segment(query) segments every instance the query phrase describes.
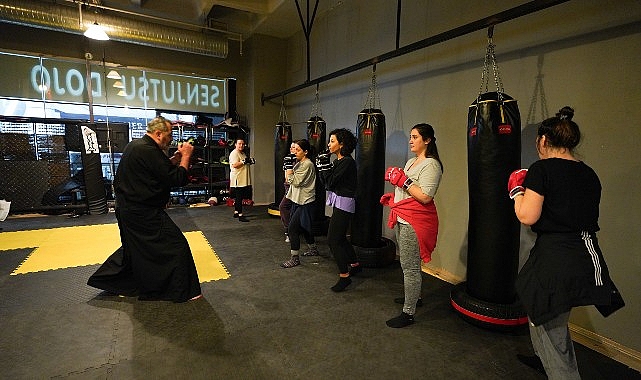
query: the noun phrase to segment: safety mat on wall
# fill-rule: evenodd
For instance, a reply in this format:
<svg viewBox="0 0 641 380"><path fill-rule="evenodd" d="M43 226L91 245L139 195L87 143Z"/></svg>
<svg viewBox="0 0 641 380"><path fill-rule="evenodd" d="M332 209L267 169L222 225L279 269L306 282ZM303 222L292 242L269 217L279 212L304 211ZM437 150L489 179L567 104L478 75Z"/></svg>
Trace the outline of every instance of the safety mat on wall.
<svg viewBox="0 0 641 380"><path fill-rule="evenodd" d="M36 272L81 266L101 264L121 245L117 223L96 225L67 227L49 229L7 232L2 232L0 240L0 251L17 249L34 248L33 252L13 271L11 275L17 275ZM184 234L189 243L201 283L205 282L230 278L229 273L201 231L184 232Z"/></svg>

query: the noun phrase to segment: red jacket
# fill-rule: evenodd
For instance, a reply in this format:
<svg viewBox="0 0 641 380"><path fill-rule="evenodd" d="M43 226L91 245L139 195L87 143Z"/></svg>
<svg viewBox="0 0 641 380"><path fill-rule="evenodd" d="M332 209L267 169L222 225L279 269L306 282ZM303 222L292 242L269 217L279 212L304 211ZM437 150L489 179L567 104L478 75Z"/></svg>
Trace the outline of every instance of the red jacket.
<svg viewBox="0 0 641 380"><path fill-rule="evenodd" d="M393 201L394 197L393 193L385 194L381 199L381 203L390 207L390 212L388 222L389 228L393 228L397 222L397 217L404 219L414 228L418 240L421 259L427 264L431 259L431 255L436 246L438 230L438 217L434 200L424 205L413 198L407 198L396 203Z"/></svg>

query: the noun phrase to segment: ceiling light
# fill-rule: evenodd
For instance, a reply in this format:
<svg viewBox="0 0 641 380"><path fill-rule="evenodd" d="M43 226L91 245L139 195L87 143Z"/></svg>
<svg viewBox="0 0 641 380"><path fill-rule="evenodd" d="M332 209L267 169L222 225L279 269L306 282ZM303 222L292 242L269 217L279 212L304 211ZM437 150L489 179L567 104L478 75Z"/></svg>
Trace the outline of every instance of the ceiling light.
<svg viewBox="0 0 641 380"><path fill-rule="evenodd" d="M124 90L120 90L117 94L117 96L119 96L123 97L127 95L125 91Z"/></svg>
<svg viewBox="0 0 641 380"><path fill-rule="evenodd" d="M107 74L107 78L113 79L120 80L121 78L120 74L116 71L115 70L112 70Z"/></svg>
<svg viewBox="0 0 641 380"><path fill-rule="evenodd" d="M119 88L124 89L124 87L123 83L119 80L117 80L113 85L114 88Z"/></svg>
<svg viewBox="0 0 641 380"><path fill-rule="evenodd" d="M96 22L93 23L84 33L85 36L92 39L104 41L109 40L109 36L106 33L103 27L101 26Z"/></svg>

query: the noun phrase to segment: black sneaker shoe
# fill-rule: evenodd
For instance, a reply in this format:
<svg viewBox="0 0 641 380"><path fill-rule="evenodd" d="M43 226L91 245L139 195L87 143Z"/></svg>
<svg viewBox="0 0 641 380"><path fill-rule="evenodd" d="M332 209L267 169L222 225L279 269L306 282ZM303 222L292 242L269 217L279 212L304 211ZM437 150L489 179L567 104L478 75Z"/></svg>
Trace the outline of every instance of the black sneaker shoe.
<svg viewBox="0 0 641 380"><path fill-rule="evenodd" d="M361 265L351 266L350 264L349 271L350 276L352 276L356 275L361 272L362 272L362 267Z"/></svg>
<svg viewBox="0 0 641 380"><path fill-rule="evenodd" d="M234 213L233 216L233 218L238 218L238 216L239 218L238 213Z"/></svg>
<svg viewBox="0 0 641 380"><path fill-rule="evenodd" d="M340 277L338 281L335 285L331 287L331 290L335 292L341 292L345 290L347 286L349 286L352 282L351 278L347 277Z"/></svg>
<svg viewBox="0 0 641 380"><path fill-rule="evenodd" d="M387 321L386 322L387 326L391 327L392 328L402 328L410 325L414 323L414 319L413 315L410 315L404 312L403 311L400 315Z"/></svg>
<svg viewBox="0 0 641 380"><path fill-rule="evenodd" d="M404 304L405 300L404 297L399 297L394 299L394 302L398 304ZM420 298L417 300L416 307L420 307L423 306L423 302L422 298Z"/></svg>

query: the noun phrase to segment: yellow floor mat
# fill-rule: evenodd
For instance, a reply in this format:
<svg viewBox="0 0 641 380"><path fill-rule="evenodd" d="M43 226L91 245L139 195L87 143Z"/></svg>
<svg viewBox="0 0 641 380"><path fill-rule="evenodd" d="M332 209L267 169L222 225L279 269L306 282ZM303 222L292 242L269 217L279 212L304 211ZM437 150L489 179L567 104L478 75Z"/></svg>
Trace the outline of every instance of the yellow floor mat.
<svg viewBox="0 0 641 380"><path fill-rule="evenodd" d="M101 264L121 245L117 223L97 225L66 227L49 229L9 232L0 233L0 251L17 249L34 248L33 252L11 273L14 275L88 265ZM225 279L230 277L229 273L201 231L185 232L191 249L201 283L216 280Z"/></svg>

